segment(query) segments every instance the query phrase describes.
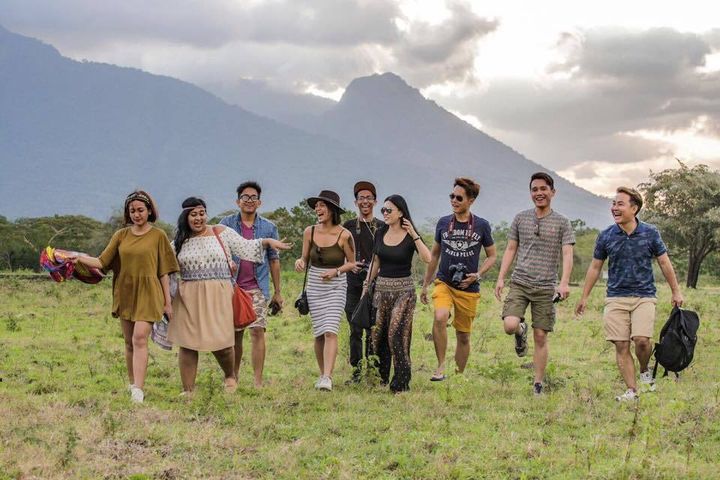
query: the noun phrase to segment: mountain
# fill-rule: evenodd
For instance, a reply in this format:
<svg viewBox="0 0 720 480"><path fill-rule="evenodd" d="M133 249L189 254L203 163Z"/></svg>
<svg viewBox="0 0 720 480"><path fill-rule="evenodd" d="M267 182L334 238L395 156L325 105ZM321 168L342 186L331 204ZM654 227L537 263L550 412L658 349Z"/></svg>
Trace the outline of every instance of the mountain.
<svg viewBox="0 0 720 480"><path fill-rule="evenodd" d="M332 100L314 95L293 93L274 88L264 81L248 79L240 79L233 82L218 81L203 83L198 86L216 95L229 104L238 105L251 112L266 117L271 118L282 123L303 129L309 117L313 123L316 118L332 108L337 103Z"/></svg>
<svg viewBox="0 0 720 480"><path fill-rule="evenodd" d="M292 205L324 188L336 189L347 207L351 207L351 185L360 178L375 181L381 196L397 192L406 197L416 219L434 218L449 211L447 196L456 175L474 176L483 187L475 212L494 222L510 221L515 212L530 206L527 181L531 172L545 169L450 114L393 74L375 75L353 80L339 103L307 106L301 102L289 110L303 117L300 130L231 104L189 83L128 68L69 59L47 44L0 29L0 199L0 214L11 218L73 212L105 219L131 189L143 187L155 196L164 219L171 222L185 196L200 195L208 201L211 214L233 207L236 185L243 180L256 179L264 186L263 209ZM581 218L593 227L607 224L607 201L557 177L557 209L572 218ZM252 107L270 114L271 92L266 92L268 100Z"/></svg>
<svg viewBox="0 0 720 480"><path fill-rule="evenodd" d="M59 213L76 213L106 219L113 209L122 206L125 195L135 188L145 188L155 196L164 219L171 221L182 199L191 195L202 195L208 202L211 213L233 208L237 183L252 177L265 185L264 207L292 206L302 199L332 185L344 192L351 190L355 177L350 167L368 161L380 164L382 160L369 158L367 153L328 138L309 134L228 104L198 87L172 78L148 74L139 70L89 62L77 62L61 56L52 46L0 29L0 164L3 173L0 177L0 213L11 218Z"/></svg>
<svg viewBox="0 0 720 480"><path fill-rule="evenodd" d="M335 138L347 144L362 148L397 165L402 165L411 177L422 170L424 176L416 179L415 185L422 185L423 191L449 193L453 177L469 176L481 183L481 193L474 207L475 211L493 221L510 220L518 210L529 207L529 179L533 172L546 171L555 178L557 194L553 202L555 208L572 219L581 218L591 225L603 225L608 222L607 199L594 195L567 181L554 172L526 158L517 152L448 112L432 101L425 99L417 89L411 87L400 77L390 72L356 79L350 83L339 103L321 116L319 121L306 123L311 131Z"/></svg>

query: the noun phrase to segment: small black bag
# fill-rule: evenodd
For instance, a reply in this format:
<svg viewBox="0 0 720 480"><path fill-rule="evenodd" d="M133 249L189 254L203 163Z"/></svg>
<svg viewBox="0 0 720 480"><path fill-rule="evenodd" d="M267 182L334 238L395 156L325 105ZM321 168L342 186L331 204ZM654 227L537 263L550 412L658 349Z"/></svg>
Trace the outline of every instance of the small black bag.
<svg viewBox="0 0 720 480"><path fill-rule="evenodd" d="M373 293L374 289L371 285L361 298L354 310L351 316L350 323L360 328L368 329L374 326L375 322L375 316L376 310L373 305Z"/></svg>
<svg viewBox="0 0 720 480"><path fill-rule="evenodd" d="M376 310L373 305L374 281L369 284L367 291L362 296L355 308L350 319L350 323L356 326L365 329L371 329L375 324ZM372 261L368 268L367 278L372 274Z"/></svg>
<svg viewBox="0 0 720 480"><path fill-rule="evenodd" d="M654 354L656 361L653 370L653 378L655 378L659 363L665 370L664 377L670 371L676 374L689 366L693 360L700 320L695 312L674 307L670 316L660 332L659 342L655 344Z"/></svg>
<svg viewBox="0 0 720 480"><path fill-rule="evenodd" d="M307 278L309 267L309 258L307 264L306 262L305 272L302 291L297 298L294 305L298 311L300 315L306 315L310 312L309 304L307 296L306 288ZM314 225L311 230L311 242L314 234Z"/></svg>

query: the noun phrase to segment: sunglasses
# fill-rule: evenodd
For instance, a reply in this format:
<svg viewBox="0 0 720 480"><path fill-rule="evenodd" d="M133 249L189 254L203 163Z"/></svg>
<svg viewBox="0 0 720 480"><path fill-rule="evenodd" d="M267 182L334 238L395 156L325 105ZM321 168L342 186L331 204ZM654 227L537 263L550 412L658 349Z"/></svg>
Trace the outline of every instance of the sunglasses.
<svg viewBox="0 0 720 480"><path fill-rule="evenodd" d="M449 196L450 200L457 200L458 202L462 202L464 199L465 198L461 195L456 195L452 193Z"/></svg>
<svg viewBox="0 0 720 480"><path fill-rule="evenodd" d="M535 223L534 224L534 235L538 237L540 237L540 226L539 222Z"/></svg>
<svg viewBox="0 0 720 480"><path fill-rule="evenodd" d="M382 207L380 210L383 215L387 214L391 214L394 210L391 208Z"/></svg>

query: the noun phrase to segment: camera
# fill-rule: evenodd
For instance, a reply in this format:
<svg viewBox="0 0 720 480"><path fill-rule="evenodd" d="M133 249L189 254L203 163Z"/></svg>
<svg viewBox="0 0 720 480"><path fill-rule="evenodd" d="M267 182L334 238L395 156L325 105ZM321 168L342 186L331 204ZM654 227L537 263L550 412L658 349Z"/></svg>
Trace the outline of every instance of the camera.
<svg viewBox="0 0 720 480"><path fill-rule="evenodd" d="M369 267L368 263L363 261L364 262L358 262L357 264L360 268L360 269L357 274L362 280L366 279L369 272Z"/></svg>
<svg viewBox="0 0 720 480"><path fill-rule="evenodd" d="M464 280L468 273L468 269L466 265L461 263L451 264L449 267L449 271L451 274L451 284L457 288L463 280Z"/></svg>

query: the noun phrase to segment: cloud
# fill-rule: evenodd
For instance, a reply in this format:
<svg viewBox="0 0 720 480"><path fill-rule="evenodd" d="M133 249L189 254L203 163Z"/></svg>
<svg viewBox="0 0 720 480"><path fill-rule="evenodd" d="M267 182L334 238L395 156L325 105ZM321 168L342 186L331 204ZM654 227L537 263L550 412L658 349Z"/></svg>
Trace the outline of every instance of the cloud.
<svg viewBox="0 0 720 480"><path fill-rule="evenodd" d="M719 49L717 30L706 34L683 33L667 28L636 30L601 28L564 34L560 37L557 48L564 53L564 61L550 65L545 75L531 79L505 79L490 82L482 92L460 98L452 95L436 96L438 102L464 114L475 115L490 133L542 164L581 178L590 170L569 170L571 165L614 165L643 162L681 152L697 152L667 138L649 135L625 135L635 131L683 132L692 131L699 135L698 119L702 118L703 134L717 138L720 119L720 71L703 71L707 58ZM690 137L674 135L676 139Z"/></svg>
<svg viewBox="0 0 720 480"><path fill-rule="evenodd" d="M465 1L449 0L447 18L437 23L407 18L398 0L281 0L251 1L211 0L200 2L193 0L126 0L122 2L98 2L94 0L68 0L61 2L50 0L4 0L0 5L0 18L10 30L40 38L54 45L64 54L77 59L87 59L141 68L155 73L171 75L196 83L207 83L206 77L212 75L233 82L240 78L262 78L287 89L310 85L326 91L336 90L358 76L385 71L395 71L419 87L448 80L466 80L472 76L477 41L497 27L496 21L484 19L473 12Z"/></svg>

